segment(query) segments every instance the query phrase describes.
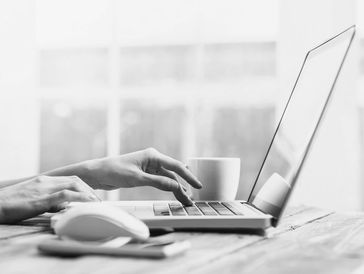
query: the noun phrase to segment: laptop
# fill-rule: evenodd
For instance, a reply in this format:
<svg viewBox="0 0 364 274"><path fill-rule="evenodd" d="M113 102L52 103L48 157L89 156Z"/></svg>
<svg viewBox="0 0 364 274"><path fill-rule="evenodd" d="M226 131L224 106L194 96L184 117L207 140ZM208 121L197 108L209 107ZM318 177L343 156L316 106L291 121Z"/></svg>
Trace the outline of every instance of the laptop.
<svg viewBox="0 0 364 274"><path fill-rule="evenodd" d="M110 203L120 207L144 221L151 228L200 229L265 229L269 227L278 225L289 198L296 183L321 122L331 97L337 80L355 34L355 25L345 30L307 52L290 95L279 120L275 131L247 200L221 201L196 201L190 206L184 206L176 201L111 201L102 203ZM50 220L53 225L57 220L57 214Z"/></svg>

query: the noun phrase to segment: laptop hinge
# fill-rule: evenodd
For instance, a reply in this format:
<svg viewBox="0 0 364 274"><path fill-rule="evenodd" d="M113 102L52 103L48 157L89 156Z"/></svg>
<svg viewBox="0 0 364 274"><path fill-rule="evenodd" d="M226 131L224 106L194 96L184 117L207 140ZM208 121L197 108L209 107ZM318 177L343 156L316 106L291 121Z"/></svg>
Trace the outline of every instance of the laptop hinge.
<svg viewBox="0 0 364 274"><path fill-rule="evenodd" d="M266 215L270 215L272 217L271 219L271 223L273 227L276 227L278 222L277 218L276 218L270 214L265 212L257 207L251 203L247 201L248 202L240 202L243 204L247 204L255 210Z"/></svg>

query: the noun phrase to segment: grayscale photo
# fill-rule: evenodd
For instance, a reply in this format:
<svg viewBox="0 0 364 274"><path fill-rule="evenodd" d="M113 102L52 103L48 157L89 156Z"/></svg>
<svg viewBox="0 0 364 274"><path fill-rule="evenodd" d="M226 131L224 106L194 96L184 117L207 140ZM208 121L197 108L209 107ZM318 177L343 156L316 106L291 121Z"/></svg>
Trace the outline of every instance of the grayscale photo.
<svg viewBox="0 0 364 274"><path fill-rule="evenodd" d="M364 104L364 2L359 0L58 0L0 0L0 274L153 273L157 274L314 273L364 273Z"/></svg>

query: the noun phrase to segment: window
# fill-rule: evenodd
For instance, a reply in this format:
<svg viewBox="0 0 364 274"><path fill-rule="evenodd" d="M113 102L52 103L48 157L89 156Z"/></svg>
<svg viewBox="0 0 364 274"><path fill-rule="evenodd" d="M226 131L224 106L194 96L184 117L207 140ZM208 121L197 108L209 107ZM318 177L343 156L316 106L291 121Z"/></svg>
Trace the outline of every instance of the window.
<svg viewBox="0 0 364 274"><path fill-rule="evenodd" d="M144 0L74 0L52 1L47 0L25 1L20 5L9 1L1 3L0 18L7 24L0 24L3 41L0 46L0 87L2 91L0 105L5 115L0 116L0 124L3 129L0 139L0 162L4 168L3 177L19 177L89 158L120 154L152 146L165 153L184 161L190 156L237 156L242 158L241 181L238 198L246 198L274 130L285 96L281 91L290 89L293 79L281 79L282 72L297 72L295 60L303 61L298 42L286 40L288 36L301 41L300 33L314 34L305 38L309 43L332 31L336 21L353 23L351 15L345 10L349 3L341 6L335 2L326 1L317 5L309 22L301 16L302 10L310 5L303 2L260 0L198 0L192 1ZM357 61L352 61L358 72L359 121L349 127L364 129L363 119L364 55L362 2L357 0ZM169 199L170 194L148 188L127 189L110 198L135 199ZM363 147L363 135L349 134L359 138L361 143L348 139L345 147L352 148L349 159ZM342 174L359 174L359 167L348 170L343 168ZM334 193L341 193L339 175L335 180ZM346 109L341 119L346 119L352 109ZM310 189L306 188L307 196L311 197ZM314 198L321 201L320 192ZM282 63L290 64L282 69ZM356 203L363 199L356 197ZM323 21L328 24L316 24Z"/></svg>
<svg viewBox="0 0 364 274"><path fill-rule="evenodd" d="M104 48L96 49L47 49L39 51L39 61L40 87L52 87L87 86L99 87L108 85L108 51Z"/></svg>
<svg viewBox="0 0 364 274"><path fill-rule="evenodd" d="M106 104L102 103L80 102L56 99L45 99L41 101L40 124L40 171L44 171L56 168L60 166L89 159L102 157L106 156L106 124L107 126Z"/></svg>
<svg viewBox="0 0 364 274"><path fill-rule="evenodd" d="M245 197L259 166L263 153L274 127L274 103L276 68L276 48L274 39L276 19L276 13L270 12L265 15L271 29L257 27L253 36L250 28L243 27L247 17L235 12L229 17L222 17L226 22L217 26L213 14L219 15L221 7L220 2L212 3L210 14L203 12L201 8L208 3L197 2L194 11L188 8L190 3L180 2L176 6L164 1L156 1L151 9L150 20L137 21L135 11L142 12L132 3L113 1L97 1L87 2L88 10L84 11L80 0L70 12L66 5L73 5L73 1L50 6L47 1L38 1L37 31L39 74L39 86L41 90L40 137L40 169L44 170L84 159L134 151L152 146L164 153L181 160L193 155L212 156L237 156L243 158L244 171L241 180L246 182L238 195ZM122 190L121 198L164 198L167 194L146 189L134 190ZM224 14L237 9L245 14L247 5L258 10L260 6L250 1L242 3L233 1ZM224 23L229 29L228 33L222 29L214 31L210 28L222 27ZM265 4L275 7L273 1L261 1ZM177 6L184 11L183 17L176 8ZM158 9L153 6L162 7L169 10ZM66 24L63 18L70 18ZM134 14L131 18L127 11ZM78 11L80 18L75 17ZM146 6L148 1L142 1Z"/></svg>

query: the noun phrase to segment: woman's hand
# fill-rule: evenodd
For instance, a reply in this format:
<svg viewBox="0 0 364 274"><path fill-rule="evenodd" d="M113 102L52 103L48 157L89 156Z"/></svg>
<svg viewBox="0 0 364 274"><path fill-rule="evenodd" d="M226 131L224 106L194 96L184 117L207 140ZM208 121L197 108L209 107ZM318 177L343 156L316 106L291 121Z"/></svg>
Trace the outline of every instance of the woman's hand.
<svg viewBox="0 0 364 274"><path fill-rule="evenodd" d="M56 177L40 176L29 180L2 188L0 190L0 223L15 223L21 220L36 216L45 212L51 212L58 211L64 208L67 202L78 201L99 201L99 199L92 188L76 176L62 176Z"/></svg>
<svg viewBox="0 0 364 274"><path fill-rule="evenodd" d="M88 161L82 164L87 166L85 175L82 177L87 183L95 188L110 190L125 187L150 186L166 191L170 191L174 193L175 197L184 204L191 204L192 202L186 193L186 189L178 181L176 174L183 178L189 184L195 188L202 188L201 184L191 172L187 168L184 164L159 152L152 148L116 157L106 158Z"/></svg>

